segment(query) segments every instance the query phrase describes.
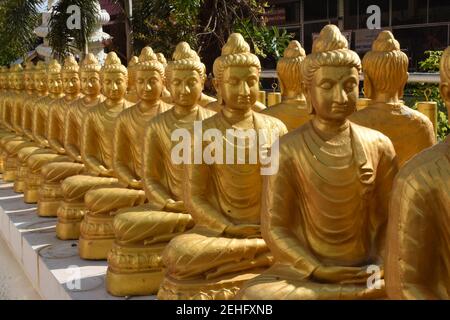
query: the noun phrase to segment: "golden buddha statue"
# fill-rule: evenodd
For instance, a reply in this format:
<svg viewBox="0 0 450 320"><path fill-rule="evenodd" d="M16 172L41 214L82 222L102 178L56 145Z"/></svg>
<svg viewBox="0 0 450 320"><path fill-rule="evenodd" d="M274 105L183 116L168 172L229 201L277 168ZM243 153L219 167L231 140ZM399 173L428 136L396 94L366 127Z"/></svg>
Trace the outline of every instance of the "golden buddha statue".
<svg viewBox="0 0 450 320"><path fill-rule="evenodd" d="M24 80L23 67L19 64L13 66L11 78L11 87L13 91L9 96L5 104L4 108L6 124L11 133L5 135L0 138L0 151L2 154L4 165L3 180L7 182L11 182L15 180L17 165L16 159L13 157L8 157L8 153L6 149L6 144L13 141L19 141L19 143L23 142L22 134L23 134L22 125L22 112L25 95L23 94L24 88Z"/></svg>
<svg viewBox="0 0 450 320"><path fill-rule="evenodd" d="M0 66L0 92L1 90L0 97L0 136L4 134L5 133L9 132L4 124L3 113L3 111L4 103L9 93L8 78L8 68L4 66Z"/></svg>
<svg viewBox="0 0 450 320"><path fill-rule="evenodd" d="M16 135L11 137L11 139L8 138L3 140L3 149L5 153L4 158L6 164L5 169L11 175L11 180L15 180L17 173L12 172L17 170L17 151L21 148L29 145L31 140L29 136L30 128L26 123L26 119L28 115L28 110L30 105L32 106L36 100L33 74L34 74L34 65L32 62L28 62L25 67L23 74L25 94L21 94L18 98L19 98L15 105L13 115L14 113L14 120L12 121L19 123L15 126L21 130L16 129ZM20 191L15 183L15 191L18 192Z"/></svg>
<svg viewBox="0 0 450 320"><path fill-rule="evenodd" d="M50 106L64 96L62 92L61 66L56 60L52 60L48 66L43 66L45 70L37 70L35 74L37 81L36 87L41 87L37 91L42 91L43 97L35 102L32 117L32 132L33 140L36 144L36 145L24 147L17 152L18 164L16 181L19 185L23 182L25 182L24 191L27 187L26 181L28 178L28 160L31 155L38 154L57 154L54 150L50 148L47 138L47 131L48 115ZM42 63L38 65L42 67Z"/></svg>
<svg viewBox="0 0 450 320"><path fill-rule="evenodd" d="M388 297L392 299L450 299L450 230L449 226L450 216L450 134L446 140L430 148L423 151L411 159L400 171L396 178L391 198L387 237L386 286ZM441 81L440 88L441 94L450 114L450 46L445 50L441 60L440 71Z"/></svg>
<svg viewBox="0 0 450 320"><path fill-rule="evenodd" d="M254 140L247 143L234 139L245 132L269 132L268 139L264 144L270 146L281 135L287 132L285 125L278 119L252 111L259 92L259 79L261 68L259 59L251 51L241 34L231 34L222 50L222 54L214 63L214 84L223 102L223 109L214 116L202 122L203 133L212 130L220 134L222 153L233 157L231 163L223 164L223 158L218 162L186 165L185 189L184 199L187 212L191 214L196 225L190 232L178 236L169 243L161 256L167 271L158 293L158 299L232 299L244 281L253 278L272 264L273 258L260 234L260 211L262 180L261 170L263 165L259 160L254 163L245 159L244 163L235 160L234 155L239 154L249 155L252 151L250 146L254 146ZM202 154L209 148L210 141L204 141L201 148Z"/></svg>
<svg viewBox="0 0 450 320"><path fill-rule="evenodd" d="M84 202L84 196L91 189L104 186L118 185L118 181L114 176L114 171L112 166L113 152L113 134L115 121L121 112L131 106L131 103L124 99L127 90L128 78L127 68L122 65L116 53L110 52L101 71L102 90L106 100L87 110L81 125L81 141L80 146L81 158L85 166L84 174L72 176L64 180L61 186L64 199L57 211L58 220L56 228L57 237L63 240L78 239L80 234L80 227L86 208Z"/></svg>
<svg viewBox="0 0 450 320"><path fill-rule="evenodd" d="M261 113L278 118L286 125L289 132L299 127L310 120L311 118L306 107L306 103L304 95L302 91L302 80L301 69L302 63L305 58L305 52L301 45L298 41L293 40L286 49L283 57L278 61L277 70L282 96L282 102L266 109Z"/></svg>
<svg viewBox="0 0 450 320"><path fill-rule="evenodd" d="M261 215L262 234L275 258L275 264L262 275L248 282L237 296L243 299L368 299L385 297L383 273L384 240L388 215L389 196L397 167L395 151L391 142L386 136L374 130L357 125L347 120L356 107L361 64L359 56L348 48L347 40L335 25L326 25L313 43L312 53L305 58L302 69L305 96L314 116L312 120L280 139L279 170L277 174L265 177ZM377 271L371 282L372 270Z"/></svg>
<svg viewBox="0 0 450 320"><path fill-rule="evenodd" d="M15 70L20 67L14 65L10 67L5 78L6 84L7 82L8 92L4 99L3 103L3 107L2 114L3 125L6 129L6 134L4 133L0 138L0 150L2 150L2 139L7 136L11 136L14 135L14 129L12 124L12 120L13 106L12 102L16 95L15 82Z"/></svg>
<svg viewBox="0 0 450 320"><path fill-rule="evenodd" d="M64 97L54 102L49 108L47 122L47 138L50 148L53 152L46 152L42 153L37 151L30 155L27 161L28 165L28 177L26 181L26 186L24 192L24 200L28 203L34 203L38 202L39 196L39 189L41 185L41 169L47 164L51 162L74 162L66 153L64 145L65 118L68 111L76 105L77 101L81 97L80 92L80 87L79 66L73 55L68 55L65 59L61 72Z"/></svg>
<svg viewBox="0 0 450 320"><path fill-rule="evenodd" d="M404 105L401 100L408 77L408 66L409 60L406 54L401 51L399 43L394 37L390 31L382 31L373 44L372 49L364 56L362 64L365 76L364 83L364 95L371 100L367 107L353 114L349 119L354 123L377 130L389 137L394 145L400 167L418 152L435 144L436 140L432 123L426 116ZM415 143L410 143L412 137Z"/></svg>
<svg viewBox="0 0 450 320"><path fill-rule="evenodd" d="M191 49L187 43L179 43L173 55L173 61L169 63L166 69L168 88L175 104L173 108L155 117L146 127L143 150L143 162L140 166L141 174L136 173L135 180L140 179L149 203L133 208L125 208L117 211L113 225L115 237L114 245L108 257L107 290L112 294L118 296L156 294L162 279L162 270L161 253L171 238L193 227L193 219L186 211L184 204L183 189L184 176L183 165L174 163L171 158L171 154L174 143L172 139L173 132L178 129L192 130L195 121L201 121L212 116L213 112L198 106L206 77L206 68L201 62L196 52ZM89 192L86 196L86 202L91 201L97 190Z"/></svg>
<svg viewBox="0 0 450 320"><path fill-rule="evenodd" d="M31 150L36 150L41 147L40 143L35 140L33 133L33 119L37 104L47 97L48 92L46 82L46 66L44 62L39 61L31 74L32 78L28 80L33 82L33 90L31 90L30 85L27 85L30 96L31 94L36 95L28 98L24 104L22 125L24 134L25 141L20 144L17 144L14 148L13 143L9 143L7 147L13 147L13 150L8 150L9 156L16 157L17 167L16 175L14 183L14 190L17 192L23 192L26 186L27 172L26 168L24 169L21 165L22 163L18 155L24 148L27 152ZM27 77L25 77L26 81L27 82Z"/></svg>
<svg viewBox="0 0 450 320"><path fill-rule="evenodd" d="M57 216L57 211L63 198L61 187L61 182L66 178L79 174L84 173L85 166L82 162L80 149L81 137L81 126L82 120L86 112L91 108L103 102L104 98L100 93L101 89L100 84L100 71L101 67L94 55L90 52L81 63L80 72L81 91L83 97L75 101L73 105L66 111L64 126L64 148L71 161L59 162L51 162L42 167L41 174L42 184L39 190L38 213L41 216Z"/></svg>
<svg viewBox="0 0 450 320"><path fill-rule="evenodd" d="M127 93L125 97L126 100L134 104L140 101L136 91L136 66L139 62L139 58L133 55L128 64L128 82Z"/></svg>
<svg viewBox="0 0 450 320"><path fill-rule="evenodd" d="M143 148L142 140L148 122L157 115L166 111L173 107L161 101L161 96L164 85L165 73L163 65L159 63L156 56L150 47L145 47L140 54L139 61L135 66L136 76L136 88L140 102L134 106L123 111L117 118L115 124L113 144L112 167L114 171L114 175L125 188L100 188L87 192L85 196L86 211L81 226L81 231L79 245L80 258L97 260L106 259L114 241L113 222L113 213L121 208L131 207L143 204L146 198L142 183L142 170Z"/></svg>

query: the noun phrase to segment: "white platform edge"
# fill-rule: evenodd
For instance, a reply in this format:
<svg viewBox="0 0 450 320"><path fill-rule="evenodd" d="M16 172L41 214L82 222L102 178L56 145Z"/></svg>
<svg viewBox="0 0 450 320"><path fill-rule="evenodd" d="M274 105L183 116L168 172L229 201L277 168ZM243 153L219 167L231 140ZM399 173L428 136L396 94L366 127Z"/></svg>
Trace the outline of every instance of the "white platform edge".
<svg viewBox="0 0 450 320"><path fill-rule="evenodd" d="M0 235L5 241L11 250L35 289L43 299L52 300L122 300L126 299L141 300L155 300L156 296L123 298L114 297L108 294L105 289L105 278L107 267L106 261L86 261L79 258L77 245L78 241L62 241L56 238L55 234L56 218L39 218L36 213L36 206L28 205L23 202L23 195L14 193L11 185L0 181Z"/></svg>

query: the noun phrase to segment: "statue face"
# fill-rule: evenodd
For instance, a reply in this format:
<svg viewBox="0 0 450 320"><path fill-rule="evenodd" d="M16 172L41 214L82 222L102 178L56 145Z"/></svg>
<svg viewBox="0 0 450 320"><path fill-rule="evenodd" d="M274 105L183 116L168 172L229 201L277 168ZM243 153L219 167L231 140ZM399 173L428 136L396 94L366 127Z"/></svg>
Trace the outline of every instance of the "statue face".
<svg viewBox="0 0 450 320"><path fill-rule="evenodd" d="M15 81L14 76L15 75L11 74L9 75L8 76L8 83L9 89L14 89L15 87Z"/></svg>
<svg viewBox="0 0 450 320"><path fill-rule="evenodd" d="M25 73L24 78L25 89L30 91L35 89L34 84L33 74L29 73Z"/></svg>
<svg viewBox="0 0 450 320"><path fill-rule="evenodd" d="M41 92L45 92L47 89L46 74L43 72L36 72L34 76L34 85L37 91Z"/></svg>
<svg viewBox="0 0 450 320"><path fill-rule="evenodd" d="M23 74L21 73L16 73L14 76L14 86L16 90L23 90L24 88Z"/></svg>
<svg viewBox="0 0 450 320"><path fill-rule="evenodd" d="M98 72L81 72L81 92L85 95L92 96L96 96L100 94L101 89L100 80L100 76Z"/></svg>
<svg viewBox="0 0 450 320"><path fill-rule="evenodd" d="M170 81L168 88L171 94L174 103L180 106L187 107L191 107L198 103L199 99L200 100L203 88L203 82L198 72L194 70L172 70L172 78Z"/></svg>
<svg viewBox="0 0 450 320"><path fill-rule="evenodd" d="M103 76L102 86L104 95L109 99L117 101L123 99L126 93L127 89L127 76L119 72L105 72Z"/></svg>
<svg viewBox="0 0 450 320"><path fill-rule="evenodd" d="M81 86L80 81L80 79L78 73L74 72L63 72L62 75L63 87L64 93L69 95L78 94L80 91Z"/></svg>
<svg viewBox="0 0 450 320"><path fill-rule="evenodd" d="M312 105L315 111L317 117L330 121L343 121L356 110L356 106L358 95L359 74L356 68L345 66L333 67L335 66L325 66L318 69L314 76L310 87L306 89L307 98Z"/></svg>
<svg viewBox="0 0 450 320"><path fill-rule="evenodd" d="M48 77L48 85L49 91L53 94L58 94L62 93L63 88L61 74L57 73L59 74L49 74Z"/></svg>
<svg viewBox="0 0 450 320"><path fill-rule="evenodd" d="M146 101L154 101L158 100L161 96L164 86L162 78L159 72L154 70L149 71L137 71L137 80L136 85L137 93L140 99Z"/></svg>
<svg viewBox="0 0 450 320"><path fill-rule="evenodd" d="M225 103L226 106L233 109L248 110L256 103L259 90L259 72L256 67L232 66L225 69L223 75L222 82L218 84L219 86L219 93Z"/></svg>

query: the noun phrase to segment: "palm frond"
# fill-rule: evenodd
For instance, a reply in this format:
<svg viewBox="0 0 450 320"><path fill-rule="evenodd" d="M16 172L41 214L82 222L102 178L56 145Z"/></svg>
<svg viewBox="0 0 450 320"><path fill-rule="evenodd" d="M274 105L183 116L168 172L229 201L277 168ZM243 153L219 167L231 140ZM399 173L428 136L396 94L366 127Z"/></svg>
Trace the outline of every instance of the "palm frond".
<svg viewBox="0 0 450 320"><path fill-rule="evenodd" d="M97 20L98 10L97 6L97 1L93 0L60 0L54 8L49 24L50 31L48 35L49 43L53 50L55 57L62 59L67 53L76 51L77 50L83 53L87 52L87 45L89 37L94 30ZM69 6L76 5L80 10L80 29L68 29L67 22L71 17L72 12L67 13Z"/></svg>

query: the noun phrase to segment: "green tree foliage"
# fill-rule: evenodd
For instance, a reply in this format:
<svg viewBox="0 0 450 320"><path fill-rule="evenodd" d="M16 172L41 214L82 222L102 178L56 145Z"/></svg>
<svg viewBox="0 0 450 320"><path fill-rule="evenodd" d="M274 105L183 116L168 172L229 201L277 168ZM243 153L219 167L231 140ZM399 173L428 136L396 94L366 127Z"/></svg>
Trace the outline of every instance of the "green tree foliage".
<svg viewBox="0 0 450 320"><path fill-rule="evenodd" d="M438 105L438 139L443 140L450 132L450 128L448 120L447 109L440 95L439 86L438 84L418 84L411 87L413 96L423 101L429 100L430 101L435 101ZM426 51L427 58L419 63L420 71L434 73L439 71L440 62L443 52L444 51Z"/></svg>
<svg viewBox="0 0 450 320"><path fill-rule="evenodd" d="M0 43L2 44L0 47L0 65L7 65L21 57L22 57L33 48L36 43L37 38L33 31L39 24L39 19L38 6L42 4L43 0L0 0Z"/></svg>
<svg viewBox="0 0 450 320"><path fill-rule="evenodd" d="M50 46L52 47L56 57L60 58L64 57L67 53L77 51L87 54L88 37L94 30L97 19L98 12L95 1L91 0L60 0L56 5L49 22L50 31L48 37ZM72 14L71 12L67 13L68 6L76 5L80 10L80 28L68 29L67 24Z"/></svg>
<svg viewBox="0 0 450 320"><path fill-rule="evenodd" d="M277 60L288 44L292 36L286 32L281 32L275 27L270 28L265 26L263 18L267 4L261 1L251 0L140 0L137 4L137 8L133 26L136 44L135 51L137 52L147 44L151 45L156 51L163 52L166 56L170 56L178 42L185 41L198 51L209 71L214 61L220 54L221 47L225 44L229 35L233 32L241 32L246 39L251 45L254 52L262 58L270 58Z"/></svg>

